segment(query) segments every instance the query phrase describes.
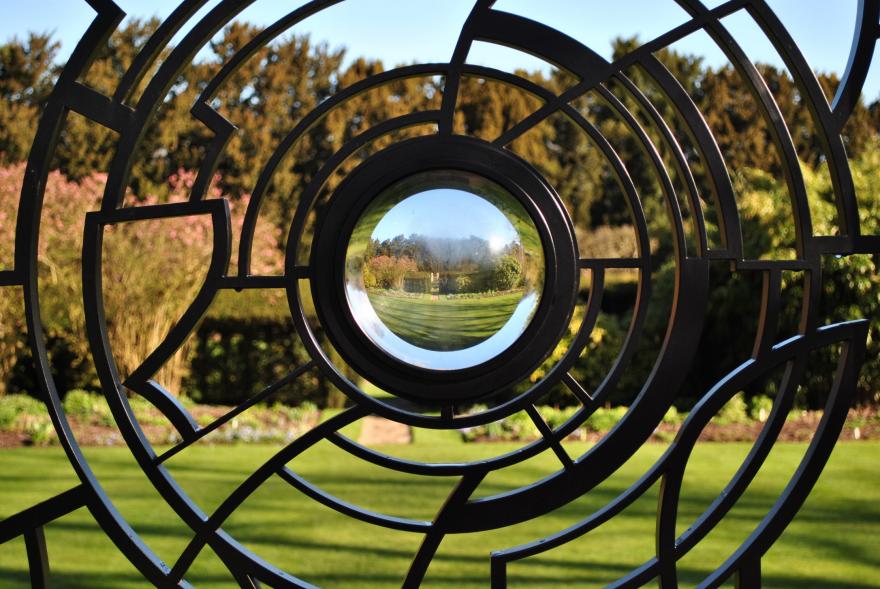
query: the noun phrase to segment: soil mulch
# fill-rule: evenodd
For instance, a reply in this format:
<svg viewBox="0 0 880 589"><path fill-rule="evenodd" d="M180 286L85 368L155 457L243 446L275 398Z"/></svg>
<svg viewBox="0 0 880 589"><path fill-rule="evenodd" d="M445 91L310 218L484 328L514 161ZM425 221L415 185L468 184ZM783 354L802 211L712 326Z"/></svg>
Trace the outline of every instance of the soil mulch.
<svg viewBox="0 0 880 589"><path fill-rule="evenodd" d="M719 442L752 441L758 437L765 424L760 422L753 422L746 424L732 424L720 425L710 423L700 436L699 441ZM876 412L855 409L851 411L838 439L843 440L859 440L880 439L880 422L877 418ZM805 411L796 417L790 414L783 427L778 439L784 442L810 442L817 430L822 417L822 412L810 411ZM673 436L677 428L668 428L661 426L660 431L666 430Z"/></svg>
<svg viewBox="0 0 880 589"><path fill-rule="evenodd" d="M282 414L277 414L268 409L263 409L250 416L239 416L205 438L209 442L254 441L288 441L316 425L320 416L319 412L314 412L304 419L293 420ZM82 446L107 446L124 445L124 439L116 426L93 422L88 424L71 418L70 423L75 439ZM150 411L150 421L141 421L140 426L149 442L155 445L171 445L180 442L180 435L155 411ZM24 431L0 430L0 448L55 444L58 437L47 422L48 437L35 444L33 437ZM203 427L230 411L233 407L197 405L189 408L192 418ZM46 421L49 417L44 414L41 418Z"/></svg>
<svg viewBox="0 0 880 589"><path fill-rule="evenodd" d="M27 445L29 438L26 434L17 432L4 431L0 431L0 448L15 447Z"/></svg>
<svg viewBox="0 0 880 589"><path fill-rule="evenodd" d="M705 442L752 442L758 437L765 424L758 421L746 423L736 423L722 424L710 422L702 432L698 440ZM838 439L851 441L860 440L880 440L880 417L876 409L852 409ZM804 411L797 415L790 413L777 440L782 442L807 442L811 441L822 418L822 412L814 411ZM649 441L666 443L672 440L679 429L679 425L660 424ZM580 428L567 439L580 441L597 442L605 436L605 432L595 432ZM497 440L486 438L476 438L475 443L492 443L512 440Z"/></svg>

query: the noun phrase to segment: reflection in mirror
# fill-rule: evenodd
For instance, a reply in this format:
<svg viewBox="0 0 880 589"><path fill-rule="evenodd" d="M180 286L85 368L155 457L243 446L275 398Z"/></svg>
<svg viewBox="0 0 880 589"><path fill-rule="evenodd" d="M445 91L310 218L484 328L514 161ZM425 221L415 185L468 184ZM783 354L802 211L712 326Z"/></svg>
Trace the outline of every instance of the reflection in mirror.
<svg viewBox="0 0 880 589"><path fill-rule="evenodd" d="M519 338L530 322L539 303L544 282L544 256L539 232L521 203L503 187L479 175L461 171L443 170L419 173L390 186L372 201L355 226L347 250L345 283L348 302L355 321L372 342L394 358L413 365L436 370L457 370L481 364L503 352Z"/></svg>

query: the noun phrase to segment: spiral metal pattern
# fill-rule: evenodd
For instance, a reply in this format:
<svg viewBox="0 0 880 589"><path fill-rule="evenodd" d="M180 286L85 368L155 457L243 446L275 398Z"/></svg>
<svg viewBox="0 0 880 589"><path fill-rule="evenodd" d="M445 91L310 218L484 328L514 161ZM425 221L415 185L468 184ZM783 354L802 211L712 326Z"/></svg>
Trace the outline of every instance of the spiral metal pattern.
<svg viewBox="0 0 880 589"><path fill-rule="evenodd" d="M684 23L611 62L578 41L534 20L495 9L491 0L476 0L447 63L410 65L378 73L341 90L298 121L262 168L240 235L231 235L228 204L205 194L235 128L212 107L212 100L240 65L291 28L339 1L311 0L268 27L233 55L207 84L190 111L213 135L187 202L133 207L123 199L137 148L177 76L211 38L251 2L224 0L195 22L168 56L158 63L161 52L207 1L185 0L156 31L111 96L102 95L79 81L124 14L111 0L87 0L98 13L59 78L38 129L21 196L14 269L0 274L0 285L23 287L30 343L45 397L60 439L83 485L2 524L2 539L25 533L78 505L87 504L102 528L147 579L159 586L185 586L190 564L208 546L220 557L240 586L308 587L308 582L259 558L223 530L224 522L267 480L276 475L313 500L362 522L424 536L403 585L418 586L444 536L495 529L540 517L585 494L611 476L649 438L673 402L693 362L708 305L710 267L714 264L763 277L763 291L754 352L704 394L665 453L628 489L572 527L531 543L496 551L490 557L493 587L506 587L506 564L554 549L614 518L660 480L655 556L614 583L618 587L640 586L657 579L664 588L677 586L677 562L721 522L755 477L779 434L812 350L839 345L842 352L825 415L804 459L780 497L752 535L701 585L714 588L735 575L745 587L760 579L760 559L792 519L816 481L843 425L866 344L866 321L825 325L818 309L824 256L880 252L880 236L863 235L841 132L857 102L880 30L880 0L862 0L849 67L831 104L786 29L764 0L731 0L709 10L700 0L676 0L689 16ZM620 184L639 248L633 258L598 259L578 256L570 219L550 186L538 209L552 210L559 220L548 229L560 243L559 280L553 288L560 304L548 312L577 327L570 345L538 381L500 398L526 376L501 365L497 373L509 377L500 391L474 376L475 397L498 400L483 412L461 413L441 396L421 408L368 394L348 377L316 335L299 295L321 271L305 226L328 181L352 155L408 127L423 126L431 131L417 139L405 139L403 150L382 146L375 157L392 161L417 145L463 148L516 159L516 165L533 168L509 151L516 139L557 114L568 117L599 151ZM128 448L163 499L195 534L173 566L164 565L116 510L81 452L61 407L44 343L36 265L43 193L53 154L69 112L78 113L119 134L100 211L86 214L82 256L84 304L90 346L105 394ZM796 238L795 260L749 259L744 254L740 217L727 165L710 129L691 97L654 54L696 31L708 32L750 87L785 166ZM152 379L196 327L219 291L287 288L293 321L312 359L211 425L199 426L175 397ZM212 257L202 289L160 346L124 381L118 373L104 315L101 280L103 235L110 225L199 215L210 216L213 229ZM351 399L352 407L291 442L260 466L213 511L203 511L185 492L163 463L285 385L312 371L320 371ZM272 179L287 154L316 121L365 92L397 80L438 75L444 82L440 108L403 114L366 129L330 157L304 191L293 217L284 276L251 275L253 239ZM677 277L664 342L631 409L607 436L581 456L570 456L562 444L615 389L635 354L655 292L652 283L651 236L638 186L614 146L576 105L590 93L612 110L645 153L662 190ZM685 533L676 535L677 511L685 466L702 429L736 392L777 370L785 371L772 412L752 450L725 489ZM287 464L324 439L365 462L418 477L453 477L458 482L432 521L407 520L351 505L301 477ZM794 142L771 91L721 19L739 11L747 12L778 50L808 107L825 152L837 199L839 232L833 236L815 235ZM485 424L520 411L528 412L543 436L513 452L472 463L440 464L403 460L360 445L340 429L372 413L418 428L453 429ZM640 276L628 334L615 362L599 385L589 390L570 373L597 326L608 271L632 269ZM536 97L542 106L492 140L458 137L453 125L459 87L466 76L494 80ZM572 74L577 80L559 95L516 74L467 63L468 52L476 41L499 44L532 54ZM472 496L487 474L516 465L544 451L557 455L559 471L528 487L475 500ZM161 410L179 432L182 441L160 455L151 448L126 400L126 389L140 394ZM686 150L656 104L626 73L639 67L682 121L711 182L711 194L701 194ZM796 335L781 340L776 331L783 272L800 271L805 277L802 323ZM570 420L554 430L543 421L534 404L561 384L582 404ZM563 336L558 325L528 343L540 352L529 369L545 361ZM583 276L589 276L589 300L577 314L572 296ZM705 211L712 210L721 233L717 247L707 238ZM238 268L230 267L230 252L235 239L239 244ZM135 100L132 91L147 75L145 91ZM675 188L672 175L684 179L684 192Z"/></svg>

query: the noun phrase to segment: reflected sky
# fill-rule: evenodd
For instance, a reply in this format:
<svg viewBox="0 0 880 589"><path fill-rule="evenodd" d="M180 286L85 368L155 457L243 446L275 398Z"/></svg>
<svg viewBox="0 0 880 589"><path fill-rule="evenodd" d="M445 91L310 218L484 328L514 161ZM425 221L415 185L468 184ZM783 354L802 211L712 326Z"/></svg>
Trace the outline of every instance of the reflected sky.
<svg viewBox="0 0 880 589"><path fill-rule="evenodd" d="M438 188L424 191L403 200L390 209L377 225L371 235L373 239L381 241L401 235L408 236L414 234L432 237L455 238L488 235L503 244L519 241L518 233L506 216L495 206L480 196L462 190L446 188Z"/></svg>

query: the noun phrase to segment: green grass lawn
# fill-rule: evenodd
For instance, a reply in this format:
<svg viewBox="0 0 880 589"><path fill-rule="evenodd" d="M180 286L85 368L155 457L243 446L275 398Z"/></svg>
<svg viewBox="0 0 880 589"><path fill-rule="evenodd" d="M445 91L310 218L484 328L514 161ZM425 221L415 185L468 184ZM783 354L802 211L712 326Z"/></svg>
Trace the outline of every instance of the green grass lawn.
<svg viewBox="0 0 880 589"><path fill-rule="evenodd" d="M439 351L456 350L474 346L494 335L510 318L522 298L520 291L477 298L447 298L442 295L433 300L429 294L419 297L393 295L381 290L369 289L368 296L378 315L389 329L406 341L421 348Z"/></svg>
<svg viewBox="0 0 880 589"><path fill-rule="evenodd" d="M877 542L880 537L880 487L877 476L880 442L840 443L814 493L796 520L763 562L766 587L860 589L877 587L880 571ZM225 529L271 562L324 587L398 587L421 537L354 522L302 497L278 479L271 479L228 523ZM616 519L568 546L510 567L510 587L601 587L651 556L656 491L656 488ZM426 587L487 587L489 551L558 531L603 504L637 478L663 452L661 445L647 445L611 479L582 499L538 521L488 533L446 539L428 573ZM318 446L290 464L297 472L342 498L388 514L430 519L452 486L453 480L420 478L391 473L357 461L328 444ZM145 587L135 571L102 535L86 510L80 510L49 525L46 530L55 586L82 589ZM89 448L86 454L122 513L166 562L173 562L192 535L154 494L125 448ZM804 454L804 444L777 445L764 471L722 526L681 562L682 586L692 586L740 543L770 506ZM194 447L168 463L174 475L204 509L212 510L237 483L278 448L266 445ZM58 448L0 449L0 518L69 487L74 482L69 465ZM688 471L680 511L680 530L684 530L723 486L748 451L749 444L706 444L698 446ZM399 456L437 461L475 459L512 449L512 444L462 445L455 434L416 431L414 445L385 449ZM477 495L492 494L537 480L558 467L551 453L487 478ZM24 547L20 539L0 547L0 587L26 586ZM189 579L198 587L230 587L221 564L208 552L196 561ZM572 443L570 452L582 452L587 446Z"/></svg>

